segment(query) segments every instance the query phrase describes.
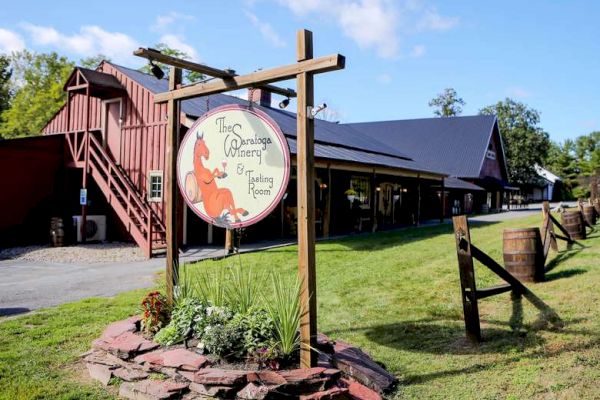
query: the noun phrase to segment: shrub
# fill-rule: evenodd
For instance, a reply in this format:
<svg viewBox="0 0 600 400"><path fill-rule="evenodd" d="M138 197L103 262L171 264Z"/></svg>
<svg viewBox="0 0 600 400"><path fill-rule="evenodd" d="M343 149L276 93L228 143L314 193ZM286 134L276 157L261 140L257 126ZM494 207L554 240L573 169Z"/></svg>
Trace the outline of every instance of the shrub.
<svg viewBox="0 0 600 400"><path fill-rule="evenodd" d="M279 274L271 274L272 294L272 298L265 298L265 303L268 313L274 324L276 341L278 350L283 359L290 358L299 348L300 343L299 332L301 311L300 302L300 285L297 280L293 283L289 283L283 280Z"/></svg>
<svg viewBox="0 0 600 400"><path fill-rule="evenodd" d="M201 346L203 346L210 352L220 356L227 357L239 352L239 347L241 343L242 332L238 331L236 326L227 324L233 318L233 313L228 307L219 307L211 306L206 308L204 318L196 322L196 335L201 339Z"/></svg>
<svg viewBox="0 0 600 400"><path fill-rule="evenodd" d="M158 344L169 346L178 343L183 340L183 338L178 331L176 326L174 324L170 324L163 328L155 335L154 339Z"/></svg>
<svg viewBox="0 0 600 400"><path fill-rule="evenodd" d="M255 309L246 314L236 314L227 325L234 327L239 331L243 333L241 340L241 345L244 355L255 357L259 351L263 352L267 349L271 349L276 346L275 333L275 327L273 321L267 312L261 309Z"/></svg>
<svg viewBox="0 0 600 400"><path fill-rule="evenodd" d="M157 332L165 325L168 320L169 311L166 299L160 292L156 291L147 294L143 299L141 303L143 313L141 322L143 331L148 334L153 334Z"/></svg>

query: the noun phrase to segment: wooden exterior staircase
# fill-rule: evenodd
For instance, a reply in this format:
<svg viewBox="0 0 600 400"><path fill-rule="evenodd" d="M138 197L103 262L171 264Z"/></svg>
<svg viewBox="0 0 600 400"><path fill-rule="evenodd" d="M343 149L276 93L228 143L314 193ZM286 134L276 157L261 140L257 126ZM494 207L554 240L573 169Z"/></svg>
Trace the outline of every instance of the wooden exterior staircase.
<svg viewBox="0 0 600 400"><path fill-rule="evenodd" d="M65 134L68 151L71 157L69 165L79 168L86 168L86 153L87 155L87 171L94 180L104 195L108 203L119 217L128 232L149 258L157 251L166 248L166 229L159 216L155 213L147 200L131 182L127 175L106 151L100 141L95 137L94 132L72 132Z"/></svg>

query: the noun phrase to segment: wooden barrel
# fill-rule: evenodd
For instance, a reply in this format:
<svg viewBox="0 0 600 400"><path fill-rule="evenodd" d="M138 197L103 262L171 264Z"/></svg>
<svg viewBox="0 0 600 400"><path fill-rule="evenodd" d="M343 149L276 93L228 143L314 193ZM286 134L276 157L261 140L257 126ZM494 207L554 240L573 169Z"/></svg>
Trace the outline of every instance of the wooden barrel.
<svg viewBox="0 0 600 400"><path fill-rule="evenodd" d="M62 247L64 244L64 234L65 236L64 228L64 224L62 218L58 217L52 217L50 221L50 235L51 243L53 247Z"/></svg>
<svg viewBox="0 0 600 400"><path fill-rule="evenodd" d="M585 239L586 237L585 225L583 223L583 217L580 211L566 211L562 213L561 219L561 223L568 233L573 240Z"/></svg>
<svg viewBox="0 0 600 400"><path fill-rule="evenodd" d="M544 269L543 250L540 231L539 228L524 228L522 229L505 229L503 233L503 257L506 270L522 282L539 282L544 280Z"/></svg>
<svg viewBox="0 0 600 400"><path fill-rule="evenodd" d="M193 203L199 203L202 199L201 193L199 190L195 175L193 172L188 172L185 179L185 188L186 194L189 200Z"/></svg>
<svg viewBox="0 0 600 400"><path fill-rule="evenodd" d="M596 217L595 210L593 206L588 204L584 204L582 208L583 208L583 216L585 220L590 226L594 226L596 223Z"/></svg>
<svg viewBox="0 0 600 400"><path fill-rule="evenodd" d="M595 207L596 215L599 216L600 216L600 201L597 199L595 199L593 203L594 209Z"/></svg>

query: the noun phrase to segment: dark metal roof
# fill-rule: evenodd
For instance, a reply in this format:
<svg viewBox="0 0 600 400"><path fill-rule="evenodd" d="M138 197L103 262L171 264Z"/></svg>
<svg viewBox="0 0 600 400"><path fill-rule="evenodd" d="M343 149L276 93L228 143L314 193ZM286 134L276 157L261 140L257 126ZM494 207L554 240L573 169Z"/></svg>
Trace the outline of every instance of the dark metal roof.
<svg viewBox="0 0 600 400"><path fill-rule="evenodd" d="M315 118L315 143L334 144L341 147L410 160L411 158L403 152L377 140L366 136L349 126L321 120ZM249 105L248 101L240 98L223 94L214 94L200 98L184 100L181 105L182 111L189 116L198 117L204 114L210 109L227 104ZM160 80L151 75L135 70L113 64L112 65L120 71L153 93L164 92L168 90L168 80L164 78ZM287 137L296 137L296 129L297 125L296 114L287 111L269 107L265 107L254 104L253 106L268 114L280 127Z"/></svg>
<svg viewBox="0 0 600 400"><path fill-rule="evenodd" d="M480 191L485 191L485 189L470 182L465 181L454 177L448 177L444 179L444 188L457 189L465 190Z"/></svg>
<svg viewBox="0 0 600 400"><path fill-rule="evenodd" d="M451 117L387 121L344 124L352 127L362 134L385 143L394 148L407 154L416 161L433 169L447 172L451 176L475 178L479 177L488 145L496 123L496 117L492 115L476 115L478 116Z"/></svg>
<svg viewBox="0 0 600 400"><path fill-rule="evenodd" d="M76 67L81 73L89 84L111 89L124 90L123 86L120 83L116 77L112 75L80 67Z"/></svg>

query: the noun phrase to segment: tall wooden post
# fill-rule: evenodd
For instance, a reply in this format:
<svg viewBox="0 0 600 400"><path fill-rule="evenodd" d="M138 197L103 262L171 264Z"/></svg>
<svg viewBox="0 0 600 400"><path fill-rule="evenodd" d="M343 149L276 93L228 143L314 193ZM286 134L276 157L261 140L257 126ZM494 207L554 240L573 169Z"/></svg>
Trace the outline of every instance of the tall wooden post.
<svg viewBox="0 0 600 400"><path fill-rule="evenodd" d="M171 305L173 301L174 286L178 284L179 262L179 253L178 228L177 224L178 218L178 214L179 194L176 179L176 170L177 156L179 144L179 100L170 99L167 103L168 122L167 123L165 168L166 172L166 197L166 239L167 243L166 266L166 288L167 300ZM170 67L169 80L169 90L174 90L181 83L182 71L180 68Z"/></svg>
<svg viewBox="0 0 600 400"><path fill-rule="evenodd" d="M298 218L298 255L299 277L301 285L301 296L300 300L302 309L300 332L301 347L300 352L300 363L302 368L308 368L316 365L317 358L315 353L310 350L315 348L317 331L315 243L314 168L314 121L308 111L314 106L313 73L302 72L297 75L297 184ZM313 51L312 32L300 29L297 33L297 61L304 61L313 58Z"/></svg>
<svg viewBox="0 0 600 400"><path fill-rule="evenodd" d="M89 149L90 145L89 118L89 109L90 101L89 84L86 89L85 96L84 121L84 136L85 146L84 165L82 181L82 188L87 190L87 182L89 170L89 163L90 153ZM81 222L80 231L82 242L85 243L86 241L87 212L87 204L82 204L81 211ZM87 201L87 195L86 197L86 203Z"/></svg>

